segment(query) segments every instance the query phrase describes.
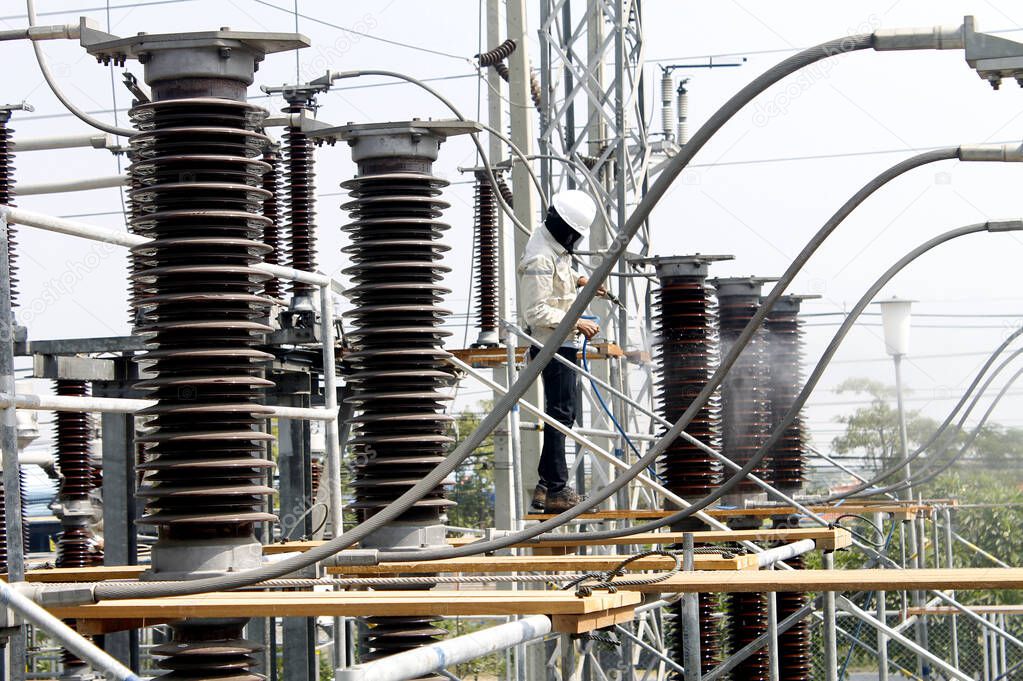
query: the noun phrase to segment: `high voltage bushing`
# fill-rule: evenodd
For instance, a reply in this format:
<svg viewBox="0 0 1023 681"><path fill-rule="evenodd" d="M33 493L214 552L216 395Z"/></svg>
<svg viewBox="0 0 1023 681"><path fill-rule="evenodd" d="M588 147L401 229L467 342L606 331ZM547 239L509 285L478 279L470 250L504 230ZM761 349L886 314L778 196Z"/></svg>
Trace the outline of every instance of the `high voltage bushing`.
<svg viewBox="0 0 1023 681"><path fill-rule="evenodd" d="M91 459L91 426L88 414L81 412L60 411L55 414L55 437L60 483L58 494L62 530L58 540L56 560L56 567L79 568L100 564L103 554L98 551L90 526L93 510L89 497L91 491L97 487ZM89 395L88 382L80 380L56 380L56 393L60 396L85 397Z"/></svg>
<svg viewBox="0 0 1023 681"><path fill-rule="evenodd" d="M732 593L727 595L726 607L727 611L730 650L733 654L743 648L768 630L768 614L765 595L761 593ZM769 653L766 644L736 666L731 673L731 680L736 681L769 681L770 675Z"/></svg>
<svg viewBox="0 0 1023 681"><path fill-rule="evenodd" d="M262 549L254 534L255 524L276 519L264 511L265 498L274 491L264 483L269 463L262 457L266 440L273 438L262 429L270 410L262 405L262 391L273 384L262 377L264 364L272 356L255 348L269 328L264 322L272 300L259 295L268 277L254 268L268 250L261 240L267 221L261 211L268 192L260 186L268 165L257 158L270 140L257 132L267 112L244 101L257 64L267 53L306 46L308 41L300 35L217 31L122 38L83 28L81 43L101 61L120 63L131 57L143 62L153 101L136 105L130 114L139 132L130 139L138 185L132 192L134 229L153 240L134 249L145 301L139 332L147 336L149 351L140 358L147 376L135 386L151 393L157 404L139 413L151 417L148 434L138 439L144 445L143 483L138 494L146 503L146 515L138 522L156 526L158 534L147 579L188 579L259 567ZM222 679L259 681L262 677L251 672L259 646L241 639L246 618L207 620L190 619L172 624L172 640L153 649L169 679Z"/></svg>
<svg viewBox="0 0 1023 681"><path fill-rule="evenodd" d="M761 326L722 382L722 453L736 463L743 466L766 441L770 433L771 409L769 394L770 364L765 330ZM774 280L754 277L717 278L711 282L717 290L721 352L726 353L758 309L763 284ZM738 487L739 494L748 494L761 491L755 483L745 480ZM752 472L762 479L766 469L766 460Z"/></svg>
<svg viewBox="0 0 1023 681"><path fill-rule="evenodd" d="M479 335L474 345L478 347L496 346L499 342L498 331L498 300L499 292L498 275L498 259L499 255L497 201L494 188L484 171L476 171L475 176L475 263L477 286L477 320Z"/></svg>
<svg viewBox="0 0 1023 681"><path fill-rule="evenodd" d="M786 413L797 397L803 384L802 367L804 333L799 315L802 300L818 296L785 295L778 299L765 321L771 368L769 394L771 405L771 431L782 422ZM806 474L806 446L805 423L801 412L785 430L782 437L771 451L766 480L783 491L793 492L802 489Z"/></svg>
<svg viewBox="0 0 1023 681"><path fill-rule="evenodd" d="M14 160L12 130L8 125L13 111L26 108L25 104L18 105L6 105L0 106L0 205L13 206L15 193L14 189L15 181L13 160ZM8 223L8 254L9 262L11 307L17 307L17 276L15 227Z"/></svg>
<svg viewBox="0 0 1023 681"><path fill-rule="evenodd" d="M351 212L352 222L343 228L352 242L343 249L354 264L343 271L355 285L346 292L355 308L344 315L350 320L352 352L345 355L353 371L346 379L353 388L355 476L353 507L364 520L399 497L442 461L449 445L452 416L445 414L446 388L453 379L442 342L449 333L441 328L446 311L438 307L447 290L439 284L448 268L439 263L448 248L439 242L448 225L438 221L448 204L439 197L447 182L431 174L441 143L449 136L477 130L477 126L463 122L415 121L346 126L337 135L350 145L359 176L342 184L353 199L342 207ZM362 541L363 547L414 548L445 545L442 513L454 502L447 500L440 485L395 520ZM364 659L374 659L427 644L446 632L435 625L439 616L368 618Z"/></svg>
<svg viewBox="0 0 1023 681"><path fill-rule="evenodd" d="M678 419L709 379L718 363L717 306L706 280L710 263L732 258L724 255L694 255L649 258L639 262L654 265L660 285L656 294L655 327L659 413L670 422ZM658 469L663 484L672 492L686 499L698 499L708 494L720 483L721 466L715 459L697 447L680 438L672 443L659 460ZM718 594L699 594L701 668L707 672L721 661L719 598ZM686 431L711 448L719 448L720 430L719 397L715 394L696 415ZM681 604L671 607L669 645L673 659L684 660ZM695 519L674 530L695 530L706 529L702 522Z"/></svg>
<svg viewBox="0 0 1023 681"><path fill-rule="evenodd" d="M718 362L717 308L712 291L706 282L709 263L729 259L733 256L707 255L650 258L646 261L654 265L660 284L656 294L655 328L659 410L662 417L674 422L682 415L711 376ZM710 493L721 482L721 466L712 456L679 437L666 450L659 460L659 473L664 484L670 491L688 500L700 499ZM710 448L720 447L720 413L719 396L715 394L695 416L686 431Z"/></svg>
<svg viewBox="0 0 1023 681"><path fill-rule="evenodd" d="M778 640L779 672L779 681L810 681L812 674L811 647L811 638L809 618L805 617L784 633L780 634ZM779 623L802 608L809 600L806 593L796 592L780 592L776 594L777 618ZM785 561L791 568L799 570L805 569L804 556L796 556Z"/></svg>
<svg viewBox="0 0 1023 681"><path fill-rule="evenodd" d="M288 124L283 135L283 147L285 162L286 227L288 243L288 266L305 271L316 271L315 198L314 144L299 125ZM284 92L288 103L283 111L289 114L299 114L313 110L315 94L296 89L292 93ZM313 285L293 280L290 284L290 290L295 297L307 297L313 292Z"/></svg>
<svg viewBox="0 0 1023 681"><path fill-rule="evenodd" d="M280 145L273 143L267 145L263 152L262 160L268 164L268 169L263 176L262 187L268 193L263 204L263 214L268 221L264 228L262 242L271 249L264 257L264 262L277 265L282 264L281 251L282 250L280 205L281 189L280 183L281 175L281 162ZM263 292L268 297L277 299L281 298L283 292L280 279L275 277L266 281Z"/></svg>

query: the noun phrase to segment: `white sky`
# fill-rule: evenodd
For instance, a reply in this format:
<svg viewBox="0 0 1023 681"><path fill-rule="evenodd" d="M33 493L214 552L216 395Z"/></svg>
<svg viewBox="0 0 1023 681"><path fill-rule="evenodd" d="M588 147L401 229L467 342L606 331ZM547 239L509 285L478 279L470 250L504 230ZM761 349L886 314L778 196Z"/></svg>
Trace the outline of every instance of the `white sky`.
<svg viewBox="0 0 1023 681"><path fill-rule="evenodd" d="M761 123L756 105L736 118L696 159L697 165L672 190L652 216L655 254L733 253L737 260L715 266L713 274L776 276L823 221L869 178L919 148L1021 138L1023 94L1011 81L994 93L954 51L943 53L861 53L839 59L795 91L783 83L758 101L787 97L783 114ZM863 0L857 3L645 0L647 59L695 62L708 55L748 56L741 68L690 71L690 126L693 131L732 93L794 49L876 27L958 24L964 14L976 14L981 30L1014 29L1023 25L1023 6L1007 0ZM806 305L806 312L834 312L851 305L886 266L930 236L968 223L1019 216L1023 167L945 163L918 170L890 185L857 211L819 253L792 290L824 296ZM479 87L469 58L479 50L478 0L348 2L299 0L299 12L323 21L448 54L432 54L353 35L309 19L299 19L298 27L315 45L299 54L297 67L304 81L328 69L386 68L425 78L470 75L433 84L472 117L479 111ZM22 229L19 239L22 314L33 338L115 335L127 332L125 262L120 250ZM917 313L937 314L1016 315L1020 305L1018 263L1023 255L1023 236L981 234L938 249L901 274L884 294L918 299ZM914 392L910 405L940 419L986 357L1017 323L1016 317L917 318L905 379ZM213 29L295 30L288 0L197 0L133 7L125 0L111 0L110 31L119 34ZM869 318L852 333L813 400L808 420L820 445L839 430L832 417L855 408L854 397L830 392L845 378L858 375L891 381L877 318ZM5 101L28 100L37 111L17 114L11 126L24 137L86 131L86 126L66 113L42 82L27 42L0 43ZM344 123L447 115L430 97L407 85L348 89L381 81L349 82L321 99L323 120ZM89 111L119 108L118 122L125 127L130 96L123 87L74 43L48 42L43 46L68 96ZM320 150L318 169L320 261L321 269L339 276L343 267L339 183L355 172L344 146ZM118 162L103 150L28 152L17 159L19 183L28 183L116 174ZM450 309L466 312L472 220L470 183L449 188ZM64 216L101 213L81 219L122 230L119 190L111 189L18 200L21 207ZM83 13L108 26L104 0L37 0L39 12L69 11L40 18L43 23L65 23ZM456 167L475 165L474 152L466 140L452 140L444 146L436 171L456 183L463 180ZM295 79L296 59L291 55L271 55L257 74L259 85ZM823 317L808 329L808 359L815 360L838 325L835 317ZM6 0L0 9L0 29L24 26L21 2ZM1020 398L1008 398L994 415L1000 423L1023 426ZM657 120L657 65L645 66L652 119ZM857 156L780 161L772 159L851 153ZM451 346L462 347L461 332Z"/></svg>

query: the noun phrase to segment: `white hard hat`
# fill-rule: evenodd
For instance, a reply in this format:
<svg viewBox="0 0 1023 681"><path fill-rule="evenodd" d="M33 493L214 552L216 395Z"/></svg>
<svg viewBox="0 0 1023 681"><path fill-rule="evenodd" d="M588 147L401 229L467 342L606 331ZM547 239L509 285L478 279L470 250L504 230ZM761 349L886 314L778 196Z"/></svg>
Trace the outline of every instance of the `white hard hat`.
<svg viewBox="0 0 1023 681"><path fill-rule="evenodd" d="M552 199L552 205L562 219L574 230L584 238L588 236L591 226L596 218L597 210L595 202L586 192L578 190L567 190L555 194Z"/></svg>

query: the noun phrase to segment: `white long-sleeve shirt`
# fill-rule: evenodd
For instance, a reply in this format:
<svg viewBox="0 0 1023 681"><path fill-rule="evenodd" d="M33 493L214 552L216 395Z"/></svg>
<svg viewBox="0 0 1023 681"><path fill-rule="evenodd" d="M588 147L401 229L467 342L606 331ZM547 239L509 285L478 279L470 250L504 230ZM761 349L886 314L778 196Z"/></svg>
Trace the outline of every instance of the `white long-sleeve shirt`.
<svg viewBox="0 0 1023 681"><path fill-rule="evenodd" d="M579 275L572 267L572 259L563 246L558 243L544 226L540 225L532 233L517 268L519 283L519 309L521 320L537 340L546 343L552 331L564 319L565 314L576 298ZM571 333L562 345L576 347L576 333Z"/></svg>

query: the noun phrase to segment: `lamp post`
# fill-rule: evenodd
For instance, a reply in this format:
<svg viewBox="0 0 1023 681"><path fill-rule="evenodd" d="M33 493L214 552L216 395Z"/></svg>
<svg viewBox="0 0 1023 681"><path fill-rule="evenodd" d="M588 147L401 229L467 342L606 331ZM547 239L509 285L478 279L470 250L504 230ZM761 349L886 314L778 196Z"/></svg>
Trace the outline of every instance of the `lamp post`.
<svg viewBox="0 0 1023 681"><path fill-rule="evenodd" d="M909 461L908 435L901 367L903 357L908 354L910 337L912 300L893 298L880 302L886 350L893 359L895 372L897 406L899 425L899 454L903 464L903 480L907 481L911 480L911 467ZM915 519L908 521L908 542L911 555L911 567L918 569L923 566ZM915 630L917 643L927 649L928 643L928 634L925 616L917 615ZM924 680L930 678L930 668L922 657L917 657L917 675ZM908 486L899 493L902 499L908 501L913 499L912 489ZM923 603L923 592L915 591L912 595L914 605L918 607ZM883 647L887 644L879 639L879 645Z"/></svg>

